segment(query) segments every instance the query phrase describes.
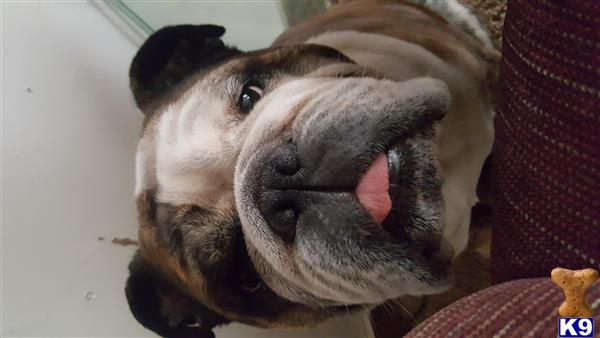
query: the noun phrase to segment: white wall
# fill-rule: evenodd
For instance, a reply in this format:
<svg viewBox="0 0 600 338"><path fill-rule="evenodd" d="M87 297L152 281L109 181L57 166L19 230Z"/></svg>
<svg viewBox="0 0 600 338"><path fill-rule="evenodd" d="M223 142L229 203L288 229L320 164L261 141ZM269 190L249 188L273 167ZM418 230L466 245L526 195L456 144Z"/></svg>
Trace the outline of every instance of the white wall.
<svg viewBox="0 0 600 338"><path fill-rule="evenodd" d="M143 2L129 0L125 2L151 26L156 29L167 25L191 23L196 24L215 24L225 26L226 30L223 40L227 43L237 47L242 50L250 50L268 47L271 43L286 27L285 16L281 7L277 1L229 1L226 5L218 1L193 2L187 1L179 1Z"/></svg>
<svg viewBox="0 0 600 338"><path fill-rule="evenodd" d="M127 71L129 63L136 50L135 40L123 33L93 4L86 2L71 3L59 2L2 3L2 100L2 133L1 292L0 336L152 336L130 316L123 293L126 266L135 248L112 245L109 240L115 237L136 237L133 196L133 157L142 115L134 107L128 89ZM342 321L335 321L313 331L263 331L235 324L218 331L218 337L285 336L310 337L365 337L365 330L359 317Z"/></svg>

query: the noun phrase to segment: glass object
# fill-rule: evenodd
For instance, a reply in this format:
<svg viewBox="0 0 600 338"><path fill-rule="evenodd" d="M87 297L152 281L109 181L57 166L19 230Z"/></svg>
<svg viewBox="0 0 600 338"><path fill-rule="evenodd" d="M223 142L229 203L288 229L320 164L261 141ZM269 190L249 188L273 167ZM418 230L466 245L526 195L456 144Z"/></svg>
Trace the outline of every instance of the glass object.
<svg viewBox="0 0 600 338"><path fill-rule="evenodd" d="M223 38L225 42L244 50L250 50L268 47L274 39L292 23L325 10L330 6L330 1L326 0L301 1L295 0L271 1L165 1L157 2L126 0L108 0L104 3L130 25L142 39L163 26L181 24L214 24L224 26L227 30Z"/></svg>

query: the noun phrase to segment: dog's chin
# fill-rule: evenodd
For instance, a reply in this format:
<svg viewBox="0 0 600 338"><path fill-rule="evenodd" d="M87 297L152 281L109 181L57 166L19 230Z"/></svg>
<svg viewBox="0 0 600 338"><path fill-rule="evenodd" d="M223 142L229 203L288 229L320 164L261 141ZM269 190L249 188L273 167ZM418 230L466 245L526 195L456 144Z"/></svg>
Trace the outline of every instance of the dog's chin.
<svg viewBox="0 0 600 338"><path fill-rule="evenodd" d="M448 290L454 283L454 274L451 268L449 259L436 251L430 251L424 254L407 251L405 246L398 243L399 241L389 236L387 241L375 240L371 245L364 243L349 244L346 238L337 243L329 241L316 242L312 236L305 239L299 239L292 251L298 253L295 262L299 274L287 275L287 270L281 276L270 266L266 269L258 269L266 284L278 295L293 302L319 307L354 306L375 306L388 300L408 295L416 296L438 294ZM338 250L340 245L344 245L346 250ZM342 255L336 255L331 251L338 251ZM263 261L262 257L256 260ZM333 260L337 263L330 264Z"/></svg>

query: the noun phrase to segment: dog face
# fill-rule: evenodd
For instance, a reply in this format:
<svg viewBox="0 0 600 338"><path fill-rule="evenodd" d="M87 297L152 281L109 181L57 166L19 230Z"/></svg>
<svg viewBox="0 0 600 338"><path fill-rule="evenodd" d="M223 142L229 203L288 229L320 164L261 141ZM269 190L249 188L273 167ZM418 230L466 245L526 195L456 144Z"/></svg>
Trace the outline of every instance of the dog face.
<svg viewBox="0 0 600 338"><path fill-rule="evenodd" d="M125 288L132 312L141 323L163 336L210 335L210 328L233 320L265 327L308 325L337 314L407 294L437 293L449 286L449 260L439 253L443 220L440 171L437 159L436 126L449 105L449 92L442 82L426 78L397 83L386 79L358 65L334 49L313 45L273 48L247 53L225 46L219 38L225 32L221 27L205 25L165 27L149 38L134 59L130 73L132 90L137 103L146 116L136 159L138 218L141 247L130 265L131 275Z"/></svg>

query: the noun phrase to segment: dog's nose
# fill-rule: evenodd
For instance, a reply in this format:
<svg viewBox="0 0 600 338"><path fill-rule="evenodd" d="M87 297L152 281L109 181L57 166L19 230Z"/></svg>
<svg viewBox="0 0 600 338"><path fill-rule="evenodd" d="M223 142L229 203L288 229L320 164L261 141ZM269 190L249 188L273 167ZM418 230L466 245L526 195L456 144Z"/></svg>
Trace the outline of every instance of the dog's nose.
<svg viewBox="0 0 600 338"><path fill-rule="evenodd" d="M293 242L296 232L296 228L301 208L300 210L294 191L286 191L266 190L261 193L261 201L259 207L260 210L267 223L274 233L286 242Z"/></svg>
<svg viewBox="0 0 600 338"><path fill-rule="evenodd" d="M297 181L296 175L300 169L300 164L296 147L293 143L289 142L274 148L271 154L268 158L267 173L265 177L261 198L260 209L267 222L274 233L286 241L293 241L296 231L296 225L300 212L294 191Z"/></svg>
<svg viewBox="0 0 600 338"><path fill-rule="evenodd" d="M273 166L279 174L285 175L289 176L295 174L299 169L299 163L298 159L297 152L295 145L291 143L287 143L281 146L280 146L275 149L272 158L271 156Z"/></svg>
<svg viewBox="0 0 600 338"><path fill-rule="evenodd" d="M298 216L298 211L293 206L289 206L272 214L268 221L269 225L276 235L280 236L283 240L289 242L293 241L295 236L297 220Z"/></svg>

